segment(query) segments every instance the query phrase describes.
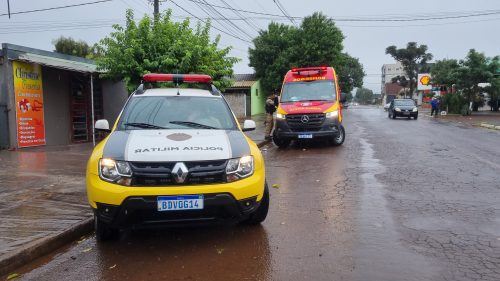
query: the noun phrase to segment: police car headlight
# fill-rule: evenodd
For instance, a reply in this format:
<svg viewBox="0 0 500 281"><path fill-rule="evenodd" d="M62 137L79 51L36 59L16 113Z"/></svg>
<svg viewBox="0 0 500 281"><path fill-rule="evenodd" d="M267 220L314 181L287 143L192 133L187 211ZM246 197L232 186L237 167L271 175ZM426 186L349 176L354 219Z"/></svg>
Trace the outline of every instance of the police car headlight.
<svg viewBox="0 0 500 281"><path fill-rule="evenodd" d="M100 178L106 181L119 184L124 185L130 186L131 182L132 171L128 162L122 161L116 161L112 159L106 158L102 158L99 162L99 174Z"/></svg>
<svg viewBox="0 0 500 281"><path fill-rule="evenodd" d="M395 108L395 111L400 112L402 110L399 108Z"/></svg>
<svg viewBox="0 0 500 281"><path fill-rule="evenodd" d="M338 111L336 110L334 111L333 111L326 113L326 117L329 118L337 118L338 116Z"/></svg>
<svg viewBox="0 0 500 281"><path fill-rule="evenodd" d="M231 182L248 177L252 175L254 171L254 165L253 156L244 156L240 158L230 159L227 164L226 168L227 182Z"/></svg>
<svg viewBox="0 0 500 281"><path fill-rule="evenodd" d="M277 120L278 119L285 119L285 117L286 115L278 113L276 115Z"/></svg>
<svg viewBox="0 0 500 281"><path fill-rule="evenodd" d="M415 106L412 111L415 112L419 111L418 110L417 106L416 108Z"/></svg>

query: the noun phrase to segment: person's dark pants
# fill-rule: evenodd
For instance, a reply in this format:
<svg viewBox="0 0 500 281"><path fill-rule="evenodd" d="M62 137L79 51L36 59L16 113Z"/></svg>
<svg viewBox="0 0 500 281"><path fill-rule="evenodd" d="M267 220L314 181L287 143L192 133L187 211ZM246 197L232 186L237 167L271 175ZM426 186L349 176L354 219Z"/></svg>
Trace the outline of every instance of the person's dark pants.
<svg viewBox="0 0 500 281"><path fill-rule="evenodd" d="M438 108L434 108L434 106L431 110L431 116L433 116L433 113L436 117L438 114Z"/></svg>

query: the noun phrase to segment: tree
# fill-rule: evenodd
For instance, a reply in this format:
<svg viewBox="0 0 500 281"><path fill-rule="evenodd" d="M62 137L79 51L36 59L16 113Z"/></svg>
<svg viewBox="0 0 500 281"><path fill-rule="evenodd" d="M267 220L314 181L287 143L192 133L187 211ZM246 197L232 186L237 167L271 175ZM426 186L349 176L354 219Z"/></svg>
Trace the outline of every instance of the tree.
<svg viewBox="0 0 500 281"><path fill-rule="evenodd" d="M125 26L113 25L115 31L98 43L98 51L103 55L98 57L96 61L99 69L106 70L104 75L112 79L125 81L129 90L134 90L140 82L144 74L153 72L168 73L199 73L211 75L215 86L222 90L229 86L232 82L224 77L231 77L233 73L232 67L239 59L227 56L231 47L223 48L218 47L220 35L212 42L210 38L210 21L202 26L199 22L194 30L190 27L189 19L179 22L172 22L171 17L171 10L159 15L158 18L152 19L146 15L136 24L132 10L127 10Z"/></svg>
<svg viewBox="0 0 500 281"><path fill-rule="evenodd" d="M86 58L90 58L94 57L95 53L95 49L83 40L77 41L70 37L61 36L57 39L53 40L52 43L56 49L54 51L59 53L76 56Z"/></svg>
<svg viewBox="0 0 500 281"><path fill-rule="evenodd" d="M449 101L462 102L462 108L460 111L465 114L470 114L468 103L473 102L473 109L476 110L479 105L483 103L482 97L480 96L481 92L487 92L490 97L490 102L493 110L498 110L498 99L500 95L500 77L496 76L496 72L500 67L500 57L488 58L484 54L471 49L468 53L465 59L458 61L453 59L437 61L431 72L433 84L447 85L449 87L454 85L457 95L461 95L461 98L445 98ZM484 88L479 85L485 83L490 85ZM455 109L458 105L453 106Z"/></svg>
<svg viewBox="0 0 500 281"><path fill-rule="evenodd" d="M342 92L350 92L353 88L362 86L362 81L364 74L362 66L356 58L342 52L343 46L342 42L344 38L341 31L336 26L333 20L319 13L315 13L303 19L300 28L272 22L267 29L260 31L258 36L253 40L254 48L249 49L250 66L254 68L257 76L261 80L263 88L268 91L280 88L284 76L288 70L294 67L319 66L324 65L333 66L337 72Z"/></svg>
<svg viewBox="0 0 500 281"><path fill-rule="evenodd" d="M358 88L356 92L355 99L355 100L361 104L372 104L373 99L374 95L372 90L364 88Z"/></svg>
<svg viewBox="0 0 500 281"><path fill-rule="evenodd" d="M444 60L437 61L434 65L431 71L432 84L437 85L445 85L450 87L457 82L457 73L460 68L459 62L455 59L442 59Z"/></svg>
<svg viewBox="0 0 500 281"><path fill-rule="evenodd" d="M400 61L407 76L408 76L410 92L410 98L413 98L413 93L416 87L418 74L419 72L424 70L428 70L427 63L433 57L431 53L427 53L427 46L423 45L417 46L417 42L408 42L406 48L397 49L397 47L393 45L386 48L386 54L391 55L396 61Z"/></svg>
<svg viewBox="0 0 500 281"><path fill-rule="evenodd" d="M347 102L351 102L353 99L353 94L351 92L347 92L349 93L346 93L346 100Z"/></svg>

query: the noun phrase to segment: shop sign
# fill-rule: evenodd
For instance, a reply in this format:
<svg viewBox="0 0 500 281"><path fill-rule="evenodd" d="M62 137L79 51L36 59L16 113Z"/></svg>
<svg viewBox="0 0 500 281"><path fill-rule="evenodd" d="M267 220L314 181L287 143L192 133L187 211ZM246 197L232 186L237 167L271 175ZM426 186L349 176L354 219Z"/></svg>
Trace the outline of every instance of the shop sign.
<svg viewBox="0 0 500 281"><path fill-rule="evenodd" d="M17 142L18 147L26 147L44 145L46 144L45 137L44 117L43 98L42 75L42 70L40 65L16 61L13 61L14 87L16 110Z"/></svg>
<svg viewBox="0 0 500 281"><path fill-rule="evenodd" d="M432 89L431 78L430 74L426 74L428 73L424 74L418 74L417 86L417 90L430 90Z"/></svg>

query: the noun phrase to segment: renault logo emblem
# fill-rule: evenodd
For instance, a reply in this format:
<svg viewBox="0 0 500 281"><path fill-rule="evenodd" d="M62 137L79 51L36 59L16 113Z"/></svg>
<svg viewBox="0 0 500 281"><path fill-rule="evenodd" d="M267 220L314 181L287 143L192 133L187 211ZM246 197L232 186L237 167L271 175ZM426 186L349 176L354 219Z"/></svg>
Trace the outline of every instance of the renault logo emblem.
<svg viewBox="0 0 500 281"><path fill-rule="evenodd" d="M301 118L301 122L304 123L308 123L309 121L309 116L305 115L304 114Z"/></svg>
<svg viewBox="0 0 500 281"><path fill-rule="evenodd" d="M183 162L179 162L174 165L174 166L171 173L173 178L174 179L176 183L184 183L184 182L186 179L188 174L188 170L186 166Z"/></svg>

